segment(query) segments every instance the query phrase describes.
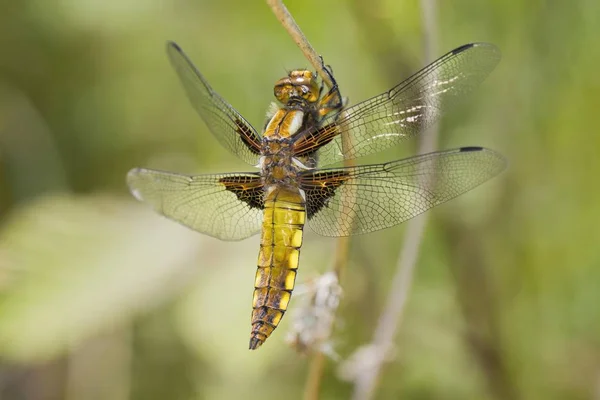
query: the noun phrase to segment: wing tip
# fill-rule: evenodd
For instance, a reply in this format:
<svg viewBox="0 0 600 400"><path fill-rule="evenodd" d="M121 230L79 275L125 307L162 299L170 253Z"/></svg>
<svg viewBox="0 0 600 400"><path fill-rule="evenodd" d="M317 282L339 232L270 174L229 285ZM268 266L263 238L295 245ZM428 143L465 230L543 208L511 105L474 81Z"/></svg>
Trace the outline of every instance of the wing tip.
<svg viewBox="0 0 600 400"><path fill-rule="evenodd" d="M143 170L144 169L137 167L139 168L134 168L130 170L127 174L126 181L131 193L137 200L142 201L143 201L143 197L141 193L135 186L135 181L140 175Z"/></svg>
<svg viewBox="0 0 600 400"><path fill-rule="evenodd" d="M484 148L479 146L464 146L466 147L462 147L458 150L461 152L471 152L480 151L484 150Z"/></svg>
<svg viewBox="0 0 600 400"><path fill-rule="evenodd" d="M139 175L142 170L142 168L137 167L128 171L127 175L127 179L128 183L129 183L131 179Z"/></svg>
<svg viewBox="0 0 600 400"><path fill-rule="evenodd" d="M484 147L476 146L466 146L458 149L459 153L474 152L482 152L486 153L496 159L495 160L494 164L496 172L494 175L498 174L505 170L508 166L508 161L505 156L494 150L489 149Z"/></svg>
<svg viewBox="0 0 600 400"><path fill-rule="evenodd" d="M474 43L468 43L470 44L465 44L451 51L452 54L458 54L471 48L476 46L478 44Z"/></svg>
<svg viewBox="0 0 600 400"><path fill-rule="evenodd" d="M168 49L172 48L180 52L183 50L181 48L175 41L169 40L166 43L167 50Z"/></svg>
<svg viewBox="0 0 600 400"><path fill-rule="evenodd" d="M491 43L485 42L472 42L474 43L469 43L458 47L450 52L453 55L457 55L465 51L469 50L473 48L480 48L484 49L493 55L493 59L500 60L501 56L501 52L499 48L495 45Z"/></svg>
<svg viewBox="0 0 600 400"><path fill-rule="evenodd" d="M452 53L457 54L475 47L484 47L488 48L497 49L497 46L491 43L487 42L471 42L473 43L468 43L460 46L451 51Z"/></svg>

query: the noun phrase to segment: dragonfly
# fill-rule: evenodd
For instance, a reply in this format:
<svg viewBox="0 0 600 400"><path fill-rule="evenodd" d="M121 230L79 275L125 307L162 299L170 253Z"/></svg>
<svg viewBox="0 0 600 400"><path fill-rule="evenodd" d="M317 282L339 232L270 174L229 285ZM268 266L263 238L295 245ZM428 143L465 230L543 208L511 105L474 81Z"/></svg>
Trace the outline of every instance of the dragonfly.
<svg viewBox="0 0 600 400"><path fill-rule="evenodd" d="M242 160L259 169L252 172L190 175L142 168L134 168L127 174L128 185L134 197L152 206L159 214L201 233L226 241L238 241L260 233L260 245L253 294L249 349L258 349L278 326L288 307L297 275L305 224L320 236L336 237L369 233L399 224L476 187L505 169L505 159L497 152L481 147L464 147L431 153L379 164L351 166L332 166L389 148L420 134L439 119L445 109L479 85L500 61L500 52L493 44L481 43L467 44L454 49L389 90L355 105L347 106L329 67L323 67L333 83L329 89L316 74L306 68L293 70L274 84L274 96L276 100L269 109L264 127L260 132L214 90L177 43L167 42L167 53L192 105L220 144Z"/></svg>

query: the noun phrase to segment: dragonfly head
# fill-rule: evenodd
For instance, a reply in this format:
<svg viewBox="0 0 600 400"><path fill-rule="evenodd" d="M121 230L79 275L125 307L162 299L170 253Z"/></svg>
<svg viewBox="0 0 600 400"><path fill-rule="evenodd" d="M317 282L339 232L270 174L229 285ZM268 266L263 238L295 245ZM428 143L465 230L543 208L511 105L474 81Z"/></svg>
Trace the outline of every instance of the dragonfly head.
<svg viewBox="0 0 600 400"><path fill-rule="evenodd" d="M318 99L320 95L320 87L317 82L316 76L311 71L305 70L293 70L285 77L277 81L274 87L274 94L278 101L285 104L291 101L298 101L300 98L309 103L315 103Z"/></svg>

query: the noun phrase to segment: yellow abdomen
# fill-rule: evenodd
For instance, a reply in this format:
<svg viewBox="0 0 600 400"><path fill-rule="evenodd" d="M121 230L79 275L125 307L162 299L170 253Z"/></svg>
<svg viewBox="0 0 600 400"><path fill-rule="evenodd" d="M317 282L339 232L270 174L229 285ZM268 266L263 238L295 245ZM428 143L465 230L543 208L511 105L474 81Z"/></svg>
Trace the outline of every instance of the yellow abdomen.
<svg viewBox="0 0 600 400"><path fill-rule="evenodd" d="M253 299L252 328L250 343L250 349L256 349L267 339L279 323L288 306L295 281L306 213L304 201L299 191L285 188L274 188L267 193L264 204L264 215L260 246Z"/></svg>

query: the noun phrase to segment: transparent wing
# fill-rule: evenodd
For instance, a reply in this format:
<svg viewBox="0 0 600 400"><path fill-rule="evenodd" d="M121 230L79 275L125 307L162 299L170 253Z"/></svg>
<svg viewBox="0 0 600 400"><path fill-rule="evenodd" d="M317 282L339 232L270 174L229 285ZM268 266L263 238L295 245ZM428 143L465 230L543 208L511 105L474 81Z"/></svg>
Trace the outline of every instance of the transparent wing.
<svg viewBox="0 0 600 400"><path fill-rule="evenodd" d="M418 134L439 119L445 109L463 95L471 91L483 81L500 60L500 52L493 44L476 43L462 46L448 53L390 90L346 109L337 120L324 121L320 128L315 128L303 134L295 144L295 151L297 156L313 157L318 166L323 166L349 159L357 158L386 149ZM340 132L347 132L349 139L343 150Z"/></svg>
<svg viewBox="0 0 600 400"><path fill-rule="evenodd" d="M127 181L132 193L136 198L149 204L159 213L196 231L224 240L240 240L251 236L259 232L261 226L263 202L263 190L259 175L250 173L240 174L200 175L192 176L160 171L136 168L128 173Z"/></svg>
<svg viewBox="0 0 600 400"><path fill-rule="evenodd" d="M303 173L300 186L305 190L309 225L316 233L326 236L343 236L366 233L397 225L455 197L475 187L496 175L504 169L506 164L505 159L496 152L479 147L467 147L446 151L436 152L383 164L329 169Z"/></svg>
<svg viewBox="0 0 600 400"><path fill-rule="evenodd" d="M171 62L178 75L190 101L197 112L202 118L210 130L223 146L250 165L256 165L260 152L260 136L252 126L229 104L213 90L191 61L175 42L167 42L167 52Z"/></svg>

